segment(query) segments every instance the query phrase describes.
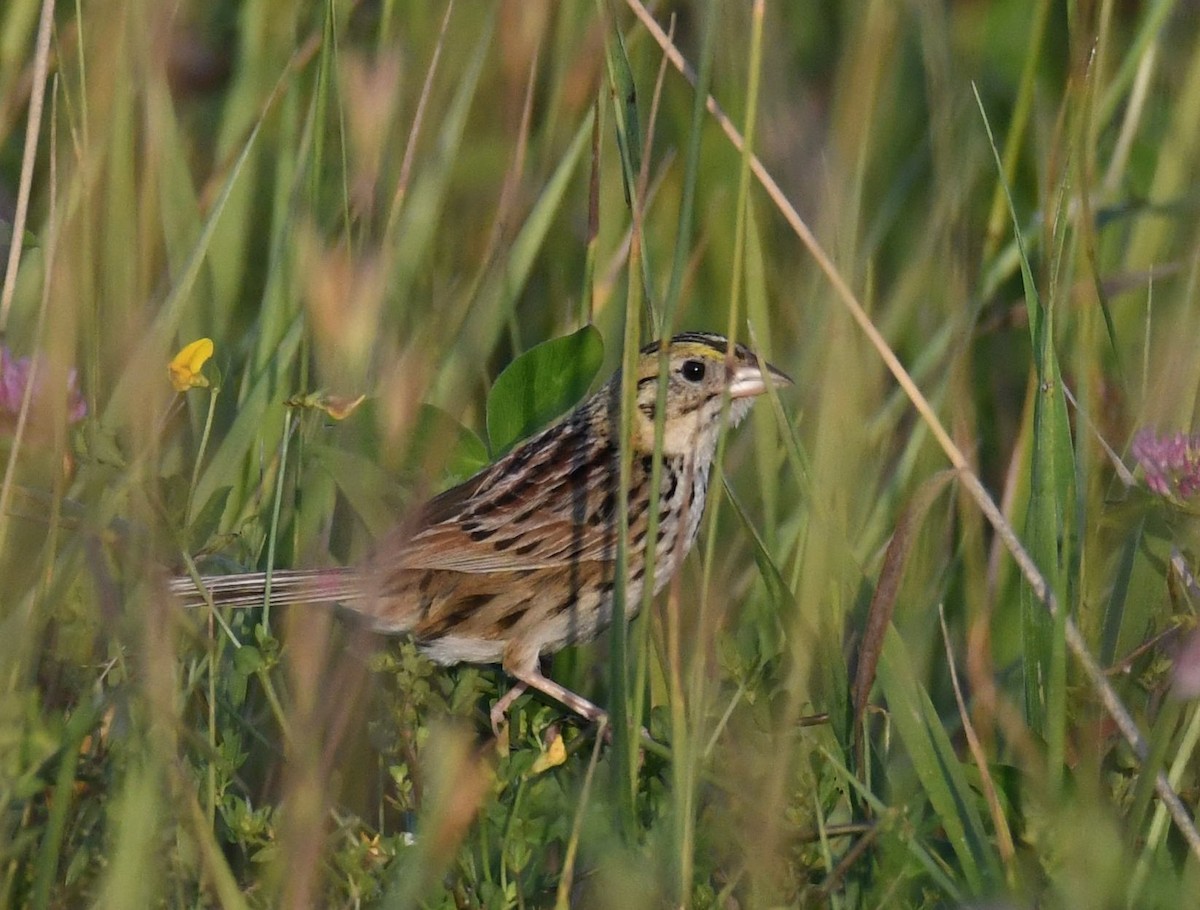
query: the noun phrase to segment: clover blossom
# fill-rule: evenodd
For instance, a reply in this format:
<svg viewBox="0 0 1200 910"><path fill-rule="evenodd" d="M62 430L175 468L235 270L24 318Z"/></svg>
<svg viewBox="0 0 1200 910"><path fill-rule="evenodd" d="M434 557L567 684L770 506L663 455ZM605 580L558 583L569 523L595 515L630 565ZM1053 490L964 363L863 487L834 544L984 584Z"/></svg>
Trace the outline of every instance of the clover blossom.
<svg viewBox="0 0 1200 910"><path fill-rule="evenodd" d="M1200 489L1200 434L1187 435L1181 432L1160 436L1150 429L1143 429L1135 435L1132 445L1132 453L1142 468L1147 486L1154 492L1164 496L1176 495L1184 499L1194 496Z"/></svg>
<svg viewBox="0 0 1200 910"><path fill-rule="evenodd" d="M35 360L31 357L15 358L6 346L0 344L0 419L10 418L15 419L19 415L24 397L34 371ZM87 406L79 390L77 371L72 367L67 374L67 418L69 423L76 423L87 415ZM45 366L43 361L38 366L33 393L35 403L45 394L44 380Z"/></svg>

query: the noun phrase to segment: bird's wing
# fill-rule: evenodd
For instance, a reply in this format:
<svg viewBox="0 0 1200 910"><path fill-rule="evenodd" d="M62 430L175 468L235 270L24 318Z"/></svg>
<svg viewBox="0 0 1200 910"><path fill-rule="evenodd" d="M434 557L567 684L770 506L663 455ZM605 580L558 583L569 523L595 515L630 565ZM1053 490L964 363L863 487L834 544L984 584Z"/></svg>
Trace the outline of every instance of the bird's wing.
<svg viewBox="0 0 1200 910"><path fill-rule="evenodd" d="M602 496L580 497L579 508L554 509L538 499L538 492L533 490L514 501L499 514L478 513L450 518L423 528L394 547L383 546L380 551L399 552L399 565L411 569L442 569L473 573L550 568L585 561L607 561L615 558L615 496L610 503Z"/></svg>
<svg viewBox="0 0 1200 910"><path fill-rule="evenodd" d="M558 437L527 444L466 482L434 498L423 511L415 530L403 531L379 548L380 558L390 557L398 567L410 569L443 569L469 573L552 568L587 561L615 560L616 449L572 445L570 426L546 432L558 432ZM631 538L646 523L645 508L635 506L647 480L636 459L631 497Z"/></svg>

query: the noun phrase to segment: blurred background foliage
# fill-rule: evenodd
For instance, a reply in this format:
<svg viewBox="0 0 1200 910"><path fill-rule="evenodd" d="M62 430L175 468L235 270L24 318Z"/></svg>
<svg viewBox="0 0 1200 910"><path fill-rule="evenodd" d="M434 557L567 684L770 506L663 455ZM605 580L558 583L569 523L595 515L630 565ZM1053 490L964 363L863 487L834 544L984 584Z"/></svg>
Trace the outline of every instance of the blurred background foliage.
<svg viewBox="0 0 1200 910"><path fill-rule="evenodd" d="M1181 681L1194 661L1195 503L1146 491L1121 465L1138 428L1190 431L1200 382L1196 173L1200 156L1200 12L1193 0L662 2L649 11L739 130L753 118L753 147L1028 545L1151 745L1145 761L1126 745L975 504L942 474L947 460L772 197L742 177L745 161L629 3L375 0L7 1L0 9L0 253L22 241L0 298L0 886L4 906L898 906L1185 907L1198 891L1197 859L1150 794L1158 769L1195 806L1196 693ZM519 700L506 743L491 740L486 709L506 685L496 668L434 669L407 643L370 639L315 608L184 614L162 587L169 573L350 562L414 502L468 475L547 415L520 410L542 359L495 377L538 344L594 325L604 345L566 364L557 410L617 367L630 312L641 341L680 329L732 330L797 380L728 441L727 489L678 587L631 629L632 710L662 744L642 752L611 748L540 699ZM552 675L611 707L603 640L556 656ZM200 337L215 349L184 392L167 381L171 357ZM623 129L646 170L632 189L616 140Z"/></svg>

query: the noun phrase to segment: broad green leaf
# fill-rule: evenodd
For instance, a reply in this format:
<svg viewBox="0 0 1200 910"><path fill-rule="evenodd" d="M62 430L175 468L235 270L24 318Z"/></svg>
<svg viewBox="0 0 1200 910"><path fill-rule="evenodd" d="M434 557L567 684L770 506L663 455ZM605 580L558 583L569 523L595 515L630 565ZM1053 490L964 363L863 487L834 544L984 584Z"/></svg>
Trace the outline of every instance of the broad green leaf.
<svg viewBox="0 0 1200 910"><path fill-rule="evenodd" d="M488 397L487 406L487 428L492 454L497 456L563 413L582 398L594 379L603 359L603 342L597 329L590 325L570 335L550 340L534 347L514 360L498 377Z"/></svg>
<svg viewBox="0 0 1200 910"><path fill-rule="evenodd" d="M411 432L405 464L408 468L424 475L431 484L436 480L455 482L463 480L479 471L489 462L487 447L477 434L445 411L427 403L419 409Z"/></svg>
<svg viewBox="0 0 1200 910"><path fill-rule="evenodd" d="M393 511L397 500L395 483L372 460L357 453L327 445L311 444L307 453L329 474L352 509L374 536L378 537L397 523L399 516Z"/></svg>
<svg viewBox="0 0 1200 910"><path fill-rule="evenodd" d="M233 703L240 706L244 701L247 683L250 678L265 667L265 662L262 654L258 648L252 645L244 645L232 652L233 671L228 678L229 690Z"/></svg>

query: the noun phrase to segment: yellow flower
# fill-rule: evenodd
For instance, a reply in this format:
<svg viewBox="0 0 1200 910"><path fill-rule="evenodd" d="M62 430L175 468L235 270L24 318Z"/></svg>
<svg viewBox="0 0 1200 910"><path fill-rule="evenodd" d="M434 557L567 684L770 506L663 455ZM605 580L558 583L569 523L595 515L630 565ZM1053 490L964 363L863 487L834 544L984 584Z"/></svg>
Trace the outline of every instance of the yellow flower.
<svg viewBox="0 0 1200 910"><path fill-rule="evenodd" d="M210 359L214 351L213 341L209 338L202 338L188 344L177 353L168 366L170 380L176 391L182 392L192 388L209 386L209 381L200 372L205 363Z"/></svg>
<svg viewBox="0 0 1200 910"><path fill-rule="evenodd" d="M528 773L530 777L538 775L565 762L566 758L566 749L561 733L555 732L551 741L546 749L535 760Z"/></svg>

